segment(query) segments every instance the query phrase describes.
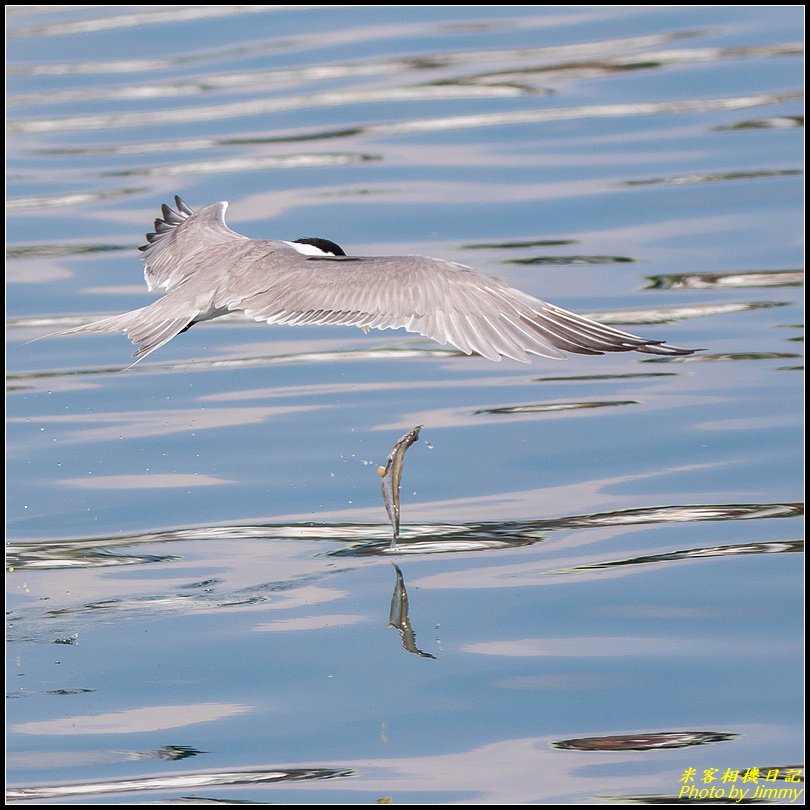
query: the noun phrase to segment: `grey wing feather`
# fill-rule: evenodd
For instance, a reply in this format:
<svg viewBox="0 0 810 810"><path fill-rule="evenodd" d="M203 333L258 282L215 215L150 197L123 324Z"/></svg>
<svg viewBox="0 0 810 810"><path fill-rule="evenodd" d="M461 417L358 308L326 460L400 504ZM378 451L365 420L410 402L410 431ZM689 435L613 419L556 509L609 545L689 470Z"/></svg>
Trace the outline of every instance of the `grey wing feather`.
<svg viewBox="0 0 810 810"><path fill-rule="evenodd" d="M451 343L467 354L475 352L497 362L504 356L527 363L531 354L561 359L565 352L589 354L632 350L663 355L688 354L692 351L664 345L604 325L546 303L455 263L419 256L392 257L299 257L259 273L262 260L256 258L251 276L264 278L263 290L218 301L218 305L244 312L253 319L282 324L338 324L364 326L380 329L404 328L444 344Z"/></svg>

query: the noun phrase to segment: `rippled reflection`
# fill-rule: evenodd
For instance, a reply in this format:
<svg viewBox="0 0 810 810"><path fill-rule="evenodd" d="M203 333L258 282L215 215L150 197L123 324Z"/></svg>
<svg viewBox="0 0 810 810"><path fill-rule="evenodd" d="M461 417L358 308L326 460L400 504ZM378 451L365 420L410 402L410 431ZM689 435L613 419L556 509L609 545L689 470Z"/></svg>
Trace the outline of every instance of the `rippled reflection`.
<svg viewBox="0 0 810 810"><path fill-rule="evenodd" d="M699 358L694 358L699 362L710 362L742 361L759 360L784 359L803 359L803 355L791 353L775 352L737 352L735 353L707 353Z"/></svg>
<svg viewBox="0 0 810 810"><path fill-rule="evenodd" d="M37 257L64 256L101 253L132 250L130 245L85 245L63 244L44 244L42 245L19 245L6 248L6 258L10 260Z"/></svg>
<svg viewBox="0 0 810 810"><path fill-rule="evenodd" d="M690 549L650 555L646 555L617 560L586 564L548 572L552 574L564 574L603 569L613 569L646 564L654 564L688 559L770 553L804 552L804 540L794 540L792 541L778 541L746 543Z"/></svg>
<svg viewBox="0 0 810 810"><path fill-rule="evenodd" d="M46 693L50 695L61 696L67 696L77 694L86 694L91 693L95 691L94 689L82 688L75 688L73 689L62 689L50 690Z"/></svg>
<svg viewBox="0 0 810 810"><path fill-rule="evenodd" d="M704 521L754 520L801 517L805 512L802 503L752 503L748 504L702 504L646 507L527 521L462 522L454 524L409 524L403 527L398 545L391 549L389 524L339 524L313 523L199 527L111 537L65 540L55 543L10 541L7 545L7 566L13 570L127 565L175 559L171 556L133 555L124 550L133 545L194 541L279 540L310 540L346 544L341 548L324 552L329 556L379 556L482 551L524 546L540 542L552 531ZM789 543L743 544L729 547L728 553L762 553L795 551L797 547ZM671 552L674 559L713 555L714 549Z"/></svg>
<svg viewBox="0 0 810 810"><path fill-rule="evenodd" d="M429 89L423 86L411 89L402 88L377 91L351 91L315 94L292 98L249 100L206 107L202 105L177 109L86 115L48 119L13 119L6 122L8 132L17 134L97 130L223 120L247 116L267 115L296 110L390 101L394 94L402 100L411 99L458 97L460 91L451 87L442 93L435 87ZM375 137L569 120L688 113L767 106L801 98L801 93L786 92L735 97L673 101L591 105L438 117L364 125L359 129L363 134ZM626 181L627 185L693 182L799 174L799 169L746 172ZM475 88L474 92L477 96L486 91Z"/></svg>
<svg viewBox="0 0 810 810"><path fill-rule="evenodd" d="M540 413L597 408L641 404L635 400L618 400L616 401L590 401L559 403L542 403L481 409L473 411L474 414L509 415L528 413Z"/></svg>
<svg viewBox="0 0 810 810"><path fill-rule="evenodd" d="M789 286L801 286L804 282L804 271L768 271L766 272L749 272L722 274L713 273L695 274L677 274L654 276L649 276L651 283L648 288L655 289L705 289L729 287L741 288L754 287Z"/></svg>
<svg viewBox="0 0 810 810"><path fill-rule="evenodd" d="M727 126L719 126L715 127L715 131L720 131L754 129L779 129L799 127L804 127L804 116L772 116L746 120Z"/></svg>
<svg viewBox="0 0 810 810"><path fill-rule="evenodd" d="M663 324L689 318L726 314L787 305L782 302L756 301L745 303L735 303L709 304L685 307L675 307L615 312L608 312L596 316L601 321L608 324L625 324L629 325L650 324ZM674 358L678 361L691 358Z"/></svg>
<svg viewBox="0 0 810 810"><path fill-rule="evenodd" d="M665 185L678 185L743 180L758 179L785 176L797 176L803 173L801 169L775 169L756 171L685 175L623 181L626 186Z"/></svg>
<svg viewBox="0 0 810 810"><path fill-rule="evenodd" d="M85 568L158 563L178 559L171 555L114 553L105 548L99 548L91 542L86 546L79 541L62 544L12 544L6 560L6 565L9 572L22 569L29 570L59 568Z"/></svg>
<svg viewBox="0 0 810 810"><path fill-rule="evenodd" d="M84 205L90 203L130 196L144 193L146 189L139 187L126 187L101 190L28 197L18 197L6 199L6 209L11 212L42 209L47 208Z"/></svg>
<svg viewBox="0 0 810 810"><path fill-rule="evenodd" d="M596 751L641 751L654 749L678 748L704 745L711 743L731 741L740 735L734 733L699 731L680 732L662 732L631 735L622 735L563 740L551 743L552 747L563 750Z"/></svg>
<svg viewBox="0 0 810 810"><path fill-rule="evenodd" d="M199 750L191 746L173 745L167 745L153 751L137 752L133 752L129 757L137 760L144 759L153 759L153 758L170 761L178 761L207 753Z"/></svg>
<svg viewBox="0 0 810 810"><path fill-rule="evenodd" d="M543 239L539 240L533 240L514 242L488 243L475 243L462 245L462 249L475 250L495 250L516 249L536 247L551 247L564 246L576 244L577 240L567 239L562 239L552 240Z"/></svg>
<svg viewBox="0 0 810 810"><path fill-rule="evenodd" d="M192 773L139 778L32 787L18 787L7 789L5 798L12 800L66 799L78 796L90 796L113 793L159 790L187 790L214 787L329 779L356 775L354 771L322 768L269 768L266 769Z"/></svg>
<svg viewBox="0 0 810 810"><path fill-rule="evenodd" d="M242 158L226 158L182 164L141 167L108 172L107 176L143 176L172 177L190 174L207 174L224 172L253 171L264 169L285 169L335 166L381 160L381 155L359 153L318 153L281 156L246 156Z"/></svg>
<svg viewBox="0 0 810 810"><path fill-rule="evenodd" d="M577 375L567 375L540 377L534 379L537 382L581 382L604 381L627 379L641 379L677 376L678 372L672 371L644 371L638 372L611 374Z"/></svg>
<svg viewBox="0 0 810 810"><path fill-rule="evenodd" d="M637 261L633 258L624 256L592 255L569 255L567 256L541 256L518 258L503 260L507 264L532 265L576 265L580 264L595 265L618 263L629 263Z"/></svg>
<svg viewBox="0 0 810 810"><path fill-rule="evenodd" d="M204 372L213 369L226 369L262 367L281 365L312 364L361 361L383 361L412 360L418 358L450 358L471 359L458 350L427 347L423 348L418 347L419 339L405 340L406 346L377 346L366 349L338 349L315 351L303 351L246 357L212 359L207 357L188 361L156 362L146 366L122 366L74 368L57 371L34 371L7 375L7 384L17 389L33 386L39 381L47 381L50 386L54 380L89 376L110 375L121 373L150 375L162 373L171 374L190 371ZM58 322L60 326L85 323L87 318L33 318L19 319L9 328L28 329L50 328ZM218 320L227 321L228 315Z"/></svg>
<svg viewBox="0 0 810 810"><path fill-rule="evenodd" d="M266 13L279 10L279 6L257 5L253 6L233 5L231 6L213 6L171 7L165 10L158 9L136 13L98 16L82 20L63 20L57 23L44 23L36 25L7 27L7 35L11 37L49 36L62 36L72 34L94 32L124 28L201 20L207 18L230 17L242 14Z"/></svg>

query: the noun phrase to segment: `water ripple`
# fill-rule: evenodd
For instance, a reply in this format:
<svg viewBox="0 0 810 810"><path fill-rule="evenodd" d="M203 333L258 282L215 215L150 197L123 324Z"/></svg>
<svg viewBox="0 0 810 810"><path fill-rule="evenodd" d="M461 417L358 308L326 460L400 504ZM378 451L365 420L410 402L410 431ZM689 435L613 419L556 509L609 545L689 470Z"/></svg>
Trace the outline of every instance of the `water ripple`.
<svg viewBox="0 0 810 810"><path fill-rule="evenodd" d="M502 263L508 264L531 265L568 265L585 264L594 265L618 263L629 263L637 261L633 258L624 256L594 255L570 255L566 256L542 256L518 258L506 260Z"/></svg>
<svg viewBox="0 0 810 810"><path fill-rule="evenodd" d="M69 194L58 194L41 196L12 198L6 200L6 210L13 211L36 210L46 208L81 205L145 193L146 189L142 187L125 187L86 192L77 192Z"/></svg>
<svg viewBox="0 0 810 810"><path fill-rule="evenodd" d="M527 413L539 413L554 412L566 410L575 410L641 404L636 400L617 400L615 401L580 401L560 403L539 403L489 408L474 410L473 414L509 415Z"/></svg>
<svg viewBox="0 0 810 810"><path fill-rule="evenodd" d="M618 569L626 567L694 559L755 554L788 553L804 553L804 540L792 540L790 541L772 541L735 544L687 549L657 554L645 555L595 563L589 563L546 572L550 574L570 574L588 571Z"/></svg>
<svg viewBox="0 0 810 810"><path fill-rule="evenodd" d="M662 732L562 740L551 743L552 747L563 750L594 751L644 751L654 749L680 748L734 740L740 734L733 733L698 731Z"/></svg>
<svg viewBox="0 0 810 810"><path fill-rule="evenodd" d="M6 125L8 133L33 133L99 130L232 119L236 117L264 115L299 109L311 109L368 103L387 103L391 101L458 98L462 90L456 87L426 86L333 92L272 99L264 99L209 106L199 106L127 113L109 113L51 118L9 120ZM358 129L370 136L385 136L468 129L473 128L574 120L585 118L606 118L743 109L777 104L802 98L803 94L797 90L783 92L723 98L703 98L674 101L590 105L437 117L364 125ZM477 97L487 90L476 87L463 91L463 95ZM666 182L662 179L648 182Z"/></svg>
<svg viewBox="0 0 810 810"><path fill-rule="evenodd" d="M74 244L55 244L18 245L6 248L6 259L11 260L38 257L68 256L109 252L128 251L133 247L129 245Z"/></svg>
<svg viewBox="0 0 810 810"><path fill-rule="evenodd" d="M757 179L787 176L799 176L803 174L803 169L765 169L753 171L743 171L685 175L677 175L644 179L638 179L623 181L623 185L630 187L654 185L679 185Z"/></svg>
<svg viewBox="0 0 810 810"><path fill-rule="evenodd" d="M752 520L801 517L805 512L801 503L751 503L747 504L697 504L656 506L525 521L512 521L408 524L402 527L400 541L395 549L390 548L390 524L304 523L192 527L121 536L64 540L54 543L15 541L7 542L7 565L16 571L47 568L90 567L119 564L128 565L138 561L138 556L126 552L117 564L118 549L153 543L229 541L245 540L272 541L308 540L343 544L343 547L325 552L329 556L375 556L494 550L540 543L550 531L709 521ZM174 558L145 555L140 558L147 563ZM795 550L791 547L777 549L757 548L756 551Z"/></svg>
<svg viewBox="0 0 810 810"><path fill-rule="evenodd" d="M732 273L702 273L657 275L648 277L651 282L647 289L688 289L743 288L786 286L801 286L804 282L804 272L800 270L788 270L786 271L752 271Z"/></svg>
<svg viewBox="0 0 810 810"><path fill-rule="evenodd" d="M103 794L153 790L187 790L213 787L330 779L356 775L350 769L304 768L292 769L287 767L232 771L189 773L97 782L75 783L45 786L17 787L7 788L6 799L10 801L25 800L64 799L80 796L95 796Z"/></svg>
<svg viewBox="0 0 810 810"><path fill-rule="evenodd" d="M266 5L233 5L229 6L211 5L212 6L171 7L165 10L154 10L146 12L102 16L81 20L64 20L54 23L16 27L12 26L7 27L7 35L11 37L42 36L60 36L125 28L132 28L150 25L158 25L248 14L265 13L281 10L285 7Z"/></svg>
<svg viewBox="0 0 810 810"><path fill-rule="evenodd" d="M271 168L276 169L303 168L344 165L382 160L382 155L358 153L319 153L282 156L259 156L251 155L241 158L227 158L172 165L162 165L154 167L143 167L106 172L103 176L146 176L169 177L193 174L205 174L225 172L252 171Z"/></svg>

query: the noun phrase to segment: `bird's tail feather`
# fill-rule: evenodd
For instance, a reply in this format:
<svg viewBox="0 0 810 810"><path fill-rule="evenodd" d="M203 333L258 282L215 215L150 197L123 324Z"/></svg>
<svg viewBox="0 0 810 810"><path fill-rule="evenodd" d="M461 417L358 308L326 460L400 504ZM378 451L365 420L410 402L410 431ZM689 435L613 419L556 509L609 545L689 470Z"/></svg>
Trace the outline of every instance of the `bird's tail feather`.
<svg viewBox="0 0 810 810"><path fill-rule="evenodd" d="M164 345L173 338L190 326L196 313L179 317L164 304L166 299L161 299L152 304L120 315L110 317L59 332L58 335L89 333L113 333L120 332L126 334L138 348L133 355L135 361L133 365Z"/></svg>

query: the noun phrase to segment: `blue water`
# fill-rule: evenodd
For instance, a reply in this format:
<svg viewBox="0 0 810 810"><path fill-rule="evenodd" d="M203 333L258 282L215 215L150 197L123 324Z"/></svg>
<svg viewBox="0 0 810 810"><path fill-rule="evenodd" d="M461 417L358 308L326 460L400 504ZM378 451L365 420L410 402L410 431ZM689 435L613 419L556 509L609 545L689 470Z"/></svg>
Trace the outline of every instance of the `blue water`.
<svg viewBox="0 0 810 810"><path fill-rule="evenodd" d="M698 787L794 789L803 751L802 499L803 447L803 11L797 7L513 7L13 6L7 10L7 800L62 804L173 802L515 804L673 799L691 767ZM175 193L196 207L227 199L230 227L253 238L329 237L352 254L426 254L466 264L543 299L644 336L702 350L684 359L625 354L496 364L400 331L268 326L234 318L201 324L127 371L132 348L120 334L31 339L149 303L136 247ZM421 423L421 438L407 451L402 484L402 540L394 550L377 472L399 437Z"/></svg>

